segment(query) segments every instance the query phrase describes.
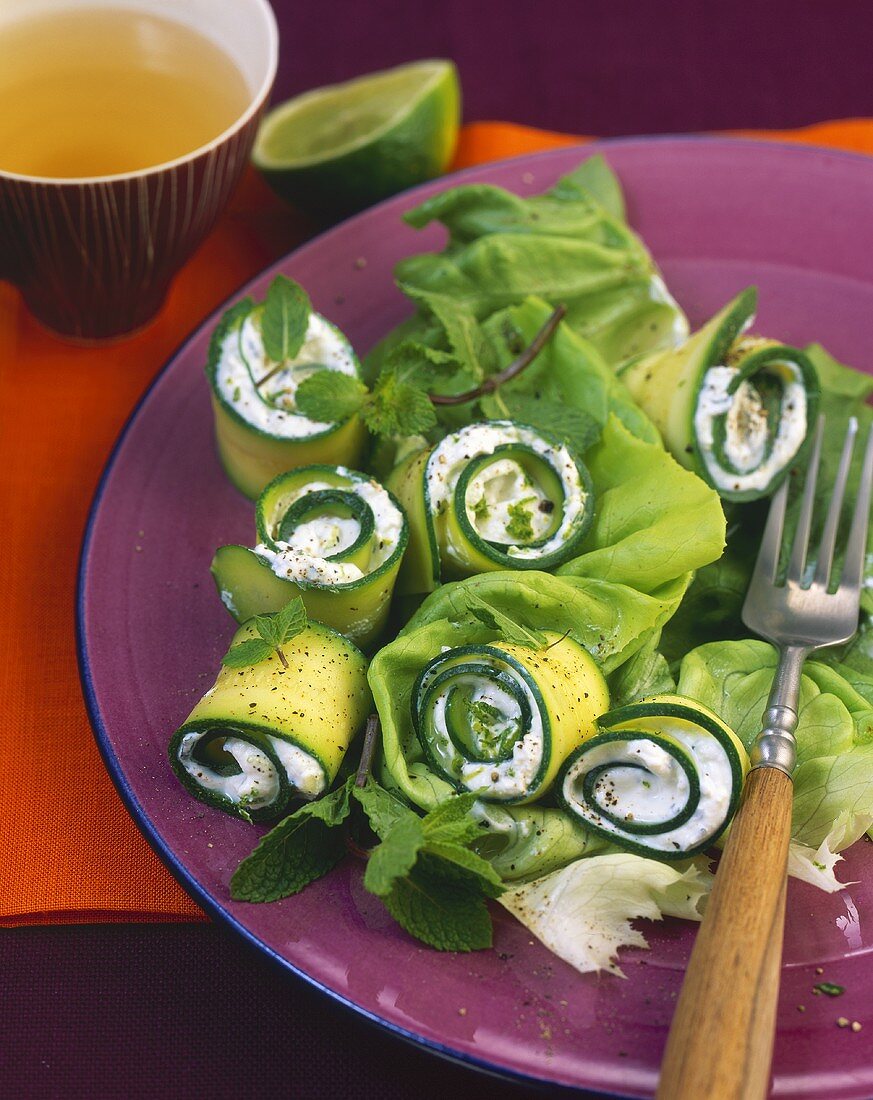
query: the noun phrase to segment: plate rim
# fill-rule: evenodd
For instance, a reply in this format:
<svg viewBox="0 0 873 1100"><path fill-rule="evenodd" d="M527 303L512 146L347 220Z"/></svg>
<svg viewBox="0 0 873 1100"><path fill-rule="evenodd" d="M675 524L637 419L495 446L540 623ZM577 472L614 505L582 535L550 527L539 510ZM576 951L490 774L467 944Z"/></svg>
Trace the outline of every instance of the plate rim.
<svg viewBox="0 0 873 1100"><path fill-rule="evenodd" d="M517 1083L537 1086L611 1100L631 1100L630 1095L570 1084L495 1063L393 1023L327 985L281 955L241 922L196 880L164 840L135 795L114 752L99 709L90 665L86 633L86 596L90 548L103 497L124 443L153 391L201 332L252 286L310 250L320 248L327 238L392 205L400 206L438 184L453 186L484 170L511 165L539 164L566 156L573 149L591 156L618 146L669 144L753 148L803 158L819 156L867 165L873 172L873 159L869 155L815 144L756 138L702 134L657 134L625 136L590 140L473 165L423 183L385 199L343 221L330 226L245 279L206 315L196 322L165 359L132 407L107 455L89 505L76 567L75 610L75 642L78 674L87 716L101 759L123 803L145 840L180 886L214 920L231 929L267 958L271 965L290 974L370 1024L449 1061L478 1072Z"/></svg>

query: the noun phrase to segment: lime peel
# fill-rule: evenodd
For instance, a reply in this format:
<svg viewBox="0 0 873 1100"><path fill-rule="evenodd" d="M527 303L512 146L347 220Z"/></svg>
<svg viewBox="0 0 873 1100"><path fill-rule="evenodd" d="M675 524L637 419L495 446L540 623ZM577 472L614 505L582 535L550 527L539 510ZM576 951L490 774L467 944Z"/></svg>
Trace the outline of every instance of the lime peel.
<svg viewBox="0 0 873 1100"><path fill-rule="evenodd" d="M334 215L347 213L438 175L449 165L457 139L460 108L460 91L456 69L450 61L433 59L400 66L308 92L275 107L262 122L251 158L272 188L281 196L311 212Z"/></svg>

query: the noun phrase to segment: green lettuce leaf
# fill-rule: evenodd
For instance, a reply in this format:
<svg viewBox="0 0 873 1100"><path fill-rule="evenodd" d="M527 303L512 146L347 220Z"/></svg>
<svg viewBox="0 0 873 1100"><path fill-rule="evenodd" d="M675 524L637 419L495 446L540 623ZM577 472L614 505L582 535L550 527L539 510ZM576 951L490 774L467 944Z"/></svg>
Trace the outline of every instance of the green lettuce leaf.
<svg viewBox="0 0 873 1100"><path fill-rule="evenodd" d="M660 635L655 633L642 648L609 677L610 707L615 709L637 701L647 696L675 692L676 685L666 659L660 651Z"/></svg>
<svg viewBox="0 0 873 1100"><path fill-rule="evenodd" d="M594 578L630 586L642 592L652 592L690 570L695 570L721 557L725 538L725 520L717 493L691 472L684 469L662 448L635 438L614 415L607 422L601 442L585 457L595 488L595 519L580 556L558 568L559 576Z"/></svg>
<svg viewBox="0 0 873 1100"><path fill-rule="evenodd" d="M553 952L583 973L605 970L624 978L615 956L621 946L649 947L643 934L631 925L633 918L659 920L666 915L700 921L702 901L710 892L713 879L703 859L693 860L682 868L627 853L611 853L575 861L564 868L504 893L498 900Z"/></svg>
<svg viewBox="0 0 873 1100"><path fill-rule="evenodd" d="M806 661L802 678L796 735L799 764L794 774L793 839L815 850L829 837L842 847L848 846L869 827L862 822L873 814L873 690L867 698L836 669L817 661ZM692 651L682 660L677 691L701 702L719 714L750 750L759 731L777 662L776 649L760 640L709 643ZM845 813L856 821L859 833L847 828L835 839L834 825Z"/></svg>
<svg viewBox="0 0 873 1100"><path fill-rule="evenodd" d="M406 214L404 219L417 229L439 221L449 232L449 241L443 252L415 255L399 262L394 274L402 291L420 302L422 295L437 294L481 320L534 294L552 305L566 304L570 326L593 343L612 367L639 355L674 344L687 335L687 321L666 288L648 251L624 220L624 205L619 183L602 158L591 158L543 194L524 199L494 185L466 184L442 192ZM369 377L376 375L391 345L408 338L448 351L446 328L424 302L424 308L394 331L369 355L366 370Z"/></svg>

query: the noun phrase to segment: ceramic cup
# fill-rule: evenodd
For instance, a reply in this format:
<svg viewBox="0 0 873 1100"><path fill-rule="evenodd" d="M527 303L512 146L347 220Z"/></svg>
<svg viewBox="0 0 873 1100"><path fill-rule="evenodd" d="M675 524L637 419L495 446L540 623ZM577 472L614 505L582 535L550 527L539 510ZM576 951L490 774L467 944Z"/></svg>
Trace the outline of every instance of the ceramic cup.
<svg viewBox="0 0 873 1100"><path fill-rule="evenodd" d="M174 160L130 173L68 180L28 176L0 170L0 276L18 285L31 312L45 325L62 336L90 340L121 336L145 325L160 308L172 278L210 230L228 200L248 160L257 127L276 72L278 45L276 21L266 0L29 0L17 10L31 15L71 9L100 7L144 12L186 24L222 48L238 67L250 92L246 108L233 124L214 140ZM4 20L16 16L6 4L0 12L0 34Z"/></svg>

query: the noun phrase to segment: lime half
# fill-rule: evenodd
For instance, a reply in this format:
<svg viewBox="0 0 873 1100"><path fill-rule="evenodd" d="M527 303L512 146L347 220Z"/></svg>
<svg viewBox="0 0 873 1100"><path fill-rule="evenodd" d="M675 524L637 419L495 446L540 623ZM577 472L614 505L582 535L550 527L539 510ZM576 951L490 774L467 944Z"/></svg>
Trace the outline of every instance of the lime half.
<svg viewBox="0 0 873 1100"><path fill-rule="evenodd" d="M314 214L341 217L442 173L450 162L457 139L460 109L460 90L456 67L448 60L425 60L307 92L272 109L261 123L253 151L253 162L278 195Z"/></svg>

